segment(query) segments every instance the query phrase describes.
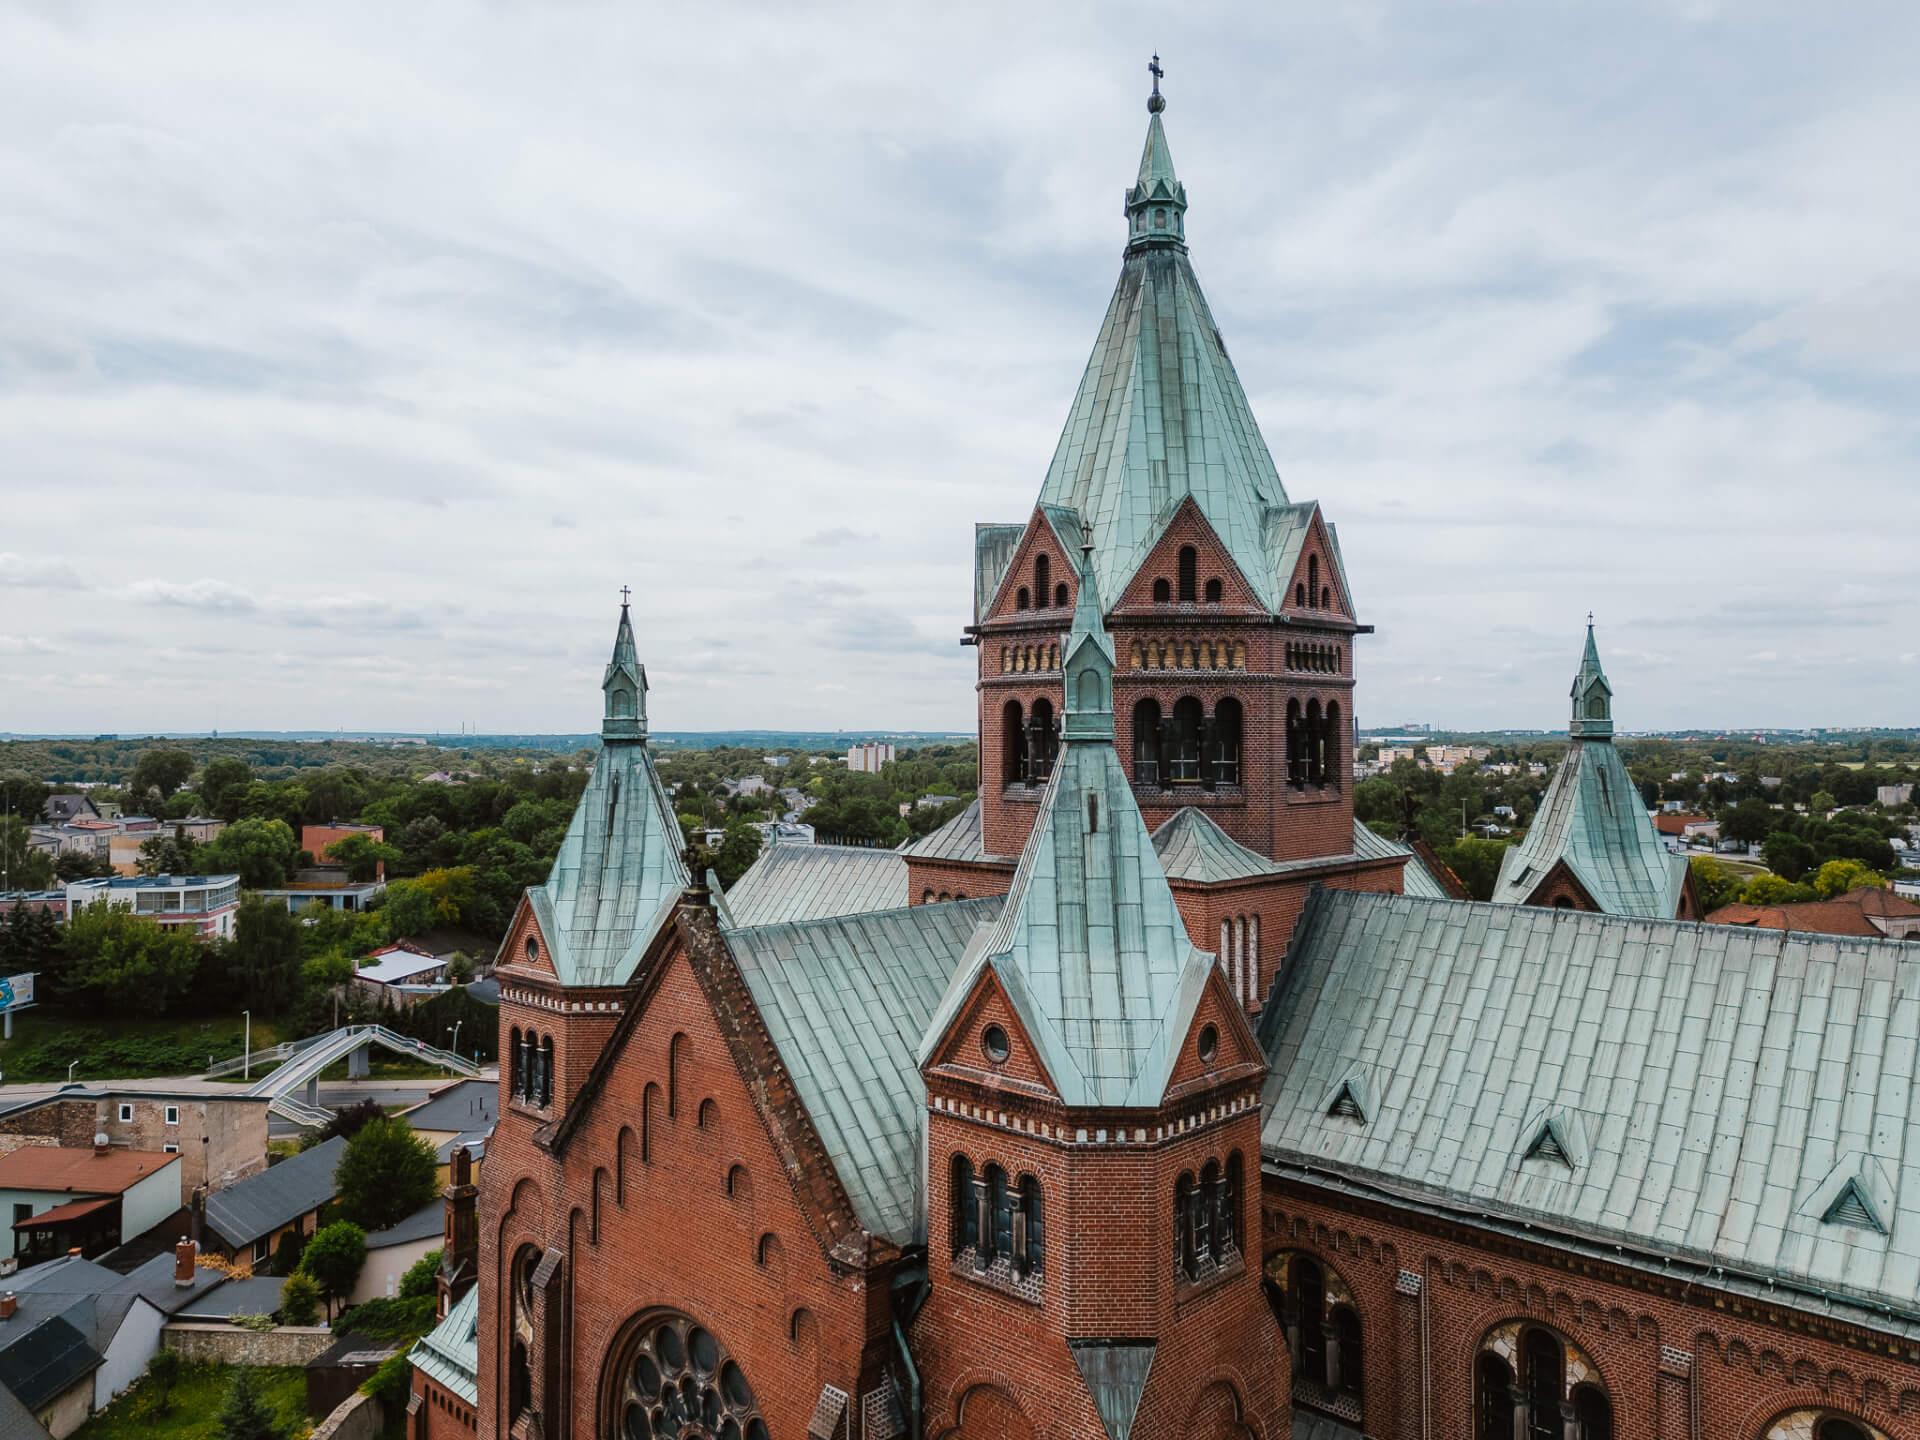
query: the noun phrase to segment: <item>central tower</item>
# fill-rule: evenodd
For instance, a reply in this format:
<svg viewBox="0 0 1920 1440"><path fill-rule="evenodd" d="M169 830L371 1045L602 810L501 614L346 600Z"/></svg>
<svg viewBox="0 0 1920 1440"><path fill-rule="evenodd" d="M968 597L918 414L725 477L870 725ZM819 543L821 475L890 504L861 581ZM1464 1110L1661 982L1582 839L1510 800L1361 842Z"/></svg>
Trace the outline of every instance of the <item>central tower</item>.
<svg viewBox="0 0 1920 1440"><path fill-rule="evenodd" d="M1077 600L1081 552L1106 607L1102 618L1114 648L1113 741L1141 814L1164 850L1174 825L1198 857L1185 875L1170 862L1190 931L1205 945L1221 923L1224 956L1244 948L1247 976L1234 987L1253 998L1269 977L1239 933L1262 922L1262 906L1203 904L1201 888L1272 880L1283 865L1301 896L1310 882L1342 883L1314 863L1387 870L1363 888L1398 890L1403 851L1354 830L1352 798L1353 637L1372 628L1358 623L1335 532L1315 503L1289 500L1188 257L1188 191L1174 169L1157 82L1137 175L1123 197L1126 237L1121 272L1033 511L1026 523L976 527L975 619L966 640L977 648L981 799L976 811L908 849L915 900L1005 890L1061 747L1063 634ZM1272 952L1290 928L1294 904L1265 915Z"/></svg>

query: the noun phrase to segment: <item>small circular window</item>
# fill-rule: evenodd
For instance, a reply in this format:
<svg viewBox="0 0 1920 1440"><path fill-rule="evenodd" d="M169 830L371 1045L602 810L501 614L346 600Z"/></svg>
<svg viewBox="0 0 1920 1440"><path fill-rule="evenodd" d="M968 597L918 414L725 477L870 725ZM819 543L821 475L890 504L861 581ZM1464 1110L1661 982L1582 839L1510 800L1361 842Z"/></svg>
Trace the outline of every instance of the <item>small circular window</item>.
<svg viewBox="0 0 1920 1440"><path fill-rule="evenodd" d="M532 936L527 936L524 946L526 956L529 961L537 961L539 954L538 940Z"/></svg>
<svg viewBox="0 0 1920 1440"><path fill-rule="evenodd" d="M997 1024L989 1024L982 1033L982 1048L988 1059L996 1065L1007 1061L1011 1051L1010 1040L1004 1028Z"/></svg>
<svg viewBox="0 0 1920 1440"><path fill-rule="evenodd" d="M1219 1039L1217 1027L1210 1023L1203 1027L1198 1037L1197 1046L1198 1054L1203 1063L1211 1063L1216 1057Z"/></svg>

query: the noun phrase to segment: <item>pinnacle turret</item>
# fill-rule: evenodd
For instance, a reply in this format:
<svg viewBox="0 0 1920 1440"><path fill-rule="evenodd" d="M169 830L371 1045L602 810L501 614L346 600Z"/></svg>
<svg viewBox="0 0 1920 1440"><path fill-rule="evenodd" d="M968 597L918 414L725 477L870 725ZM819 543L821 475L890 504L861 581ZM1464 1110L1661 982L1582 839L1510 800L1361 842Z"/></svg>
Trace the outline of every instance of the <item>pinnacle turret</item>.
<svg viewBox="0 0 1920 1440"><path fill-rule="evenodd" d="M1590 615L1582 663L1570 691L1572 704L1569 733L1571 737L1587 739L1611 739L1613 732L1611 712L1611 689L1598 656L1592 619Z"/></svg>
<svg viewBox="0 0 1920 1440"><path fill-rule="evenodd" d="M1112 680L1117 655L1104 623L1103 611L1092 564L1092 544L1083 545L1078 591L1071 630L1062 637L1061 654L1064 688L1063 740L1112 742L1114 735Z"/></svg>
<svg viewBox="0 0 1920 1440"><path fill-rule="evenodd" d="M638 660L626 592L623 588L623 598L613 651L603 678L604 703L602 741L646 741L647 725L645 698L648 687L644 669Z"/></svg>
<svg viewBox="0 0 1920 1440"><path fill-rule="evenodd" d="M1188 205L1184 188L1176 176L1161 117L1166 103L1158 88L1162 71L1156 55L1148 70L1154 75L1153 91L1148 102L1150 122L1135 185L1126 192L1125 211L1129 224L1129 249L1184 244L1184 213Z"/></svg>

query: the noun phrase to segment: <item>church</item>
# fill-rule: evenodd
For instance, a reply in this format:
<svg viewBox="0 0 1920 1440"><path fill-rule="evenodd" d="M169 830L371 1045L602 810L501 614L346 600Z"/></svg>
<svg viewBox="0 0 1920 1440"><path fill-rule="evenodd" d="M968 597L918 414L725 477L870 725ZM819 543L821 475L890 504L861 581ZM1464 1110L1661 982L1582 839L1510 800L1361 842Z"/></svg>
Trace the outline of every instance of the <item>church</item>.
<svg viewBox="0 0 1920 1440"><path fill-rule="evenodd" d="M1703 926L1684 868L1662 849L1613 746L1613 697L1591 629L1572 686L1569 753L1489 904L1467 900L1443 866L1354 822L1352 717L1361 614L1329 516L1285 491L1195 274L1156 75L1118 282L1031 515L977 527L970 644L978 661L979 801L944 828L893 853L778 845L726 892L683 843L650 757L643 650L623 604L603 682L602 748L548 882L525 893L500 952L500 1114L477 1185L460 1165L448 1193L442 1324L417 1347L409 1434L419 1440L1082 1440L1920 1440L1920 956L1897 942Z"/></svg>

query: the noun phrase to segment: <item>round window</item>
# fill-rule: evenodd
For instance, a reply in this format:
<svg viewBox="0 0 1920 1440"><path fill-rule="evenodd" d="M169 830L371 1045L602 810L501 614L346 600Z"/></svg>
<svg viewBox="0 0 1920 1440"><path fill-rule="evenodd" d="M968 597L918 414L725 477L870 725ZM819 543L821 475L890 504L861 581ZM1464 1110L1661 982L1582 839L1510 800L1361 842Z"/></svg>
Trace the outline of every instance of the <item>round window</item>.
<svg viewBox="0 0 1920 1440"><path fill-rule="evenodd" d="M529 961L537 961L539 954L538 940L532 936L527 936L524 947L526 956Z"/></svg>
<svg viewBox="0 0 1920 1440"><path fill-rule="evenodd" d="M1004 1028L997 1024L989 1024L982 1033L982 1048L988 1059L996 1065L1002 1063L1008 1059L1011 1049L1009 1037Z"/></svg>
<svg viewBox="0 0 1920 1440"><path fill-rule="evenodd" d="M1218 1047L1218 1030L1211 1022L1203 1027L1198 1037L1197 1046L1199 1058L1205 1063L1212 1063L1216 1056Z"/></svg>

